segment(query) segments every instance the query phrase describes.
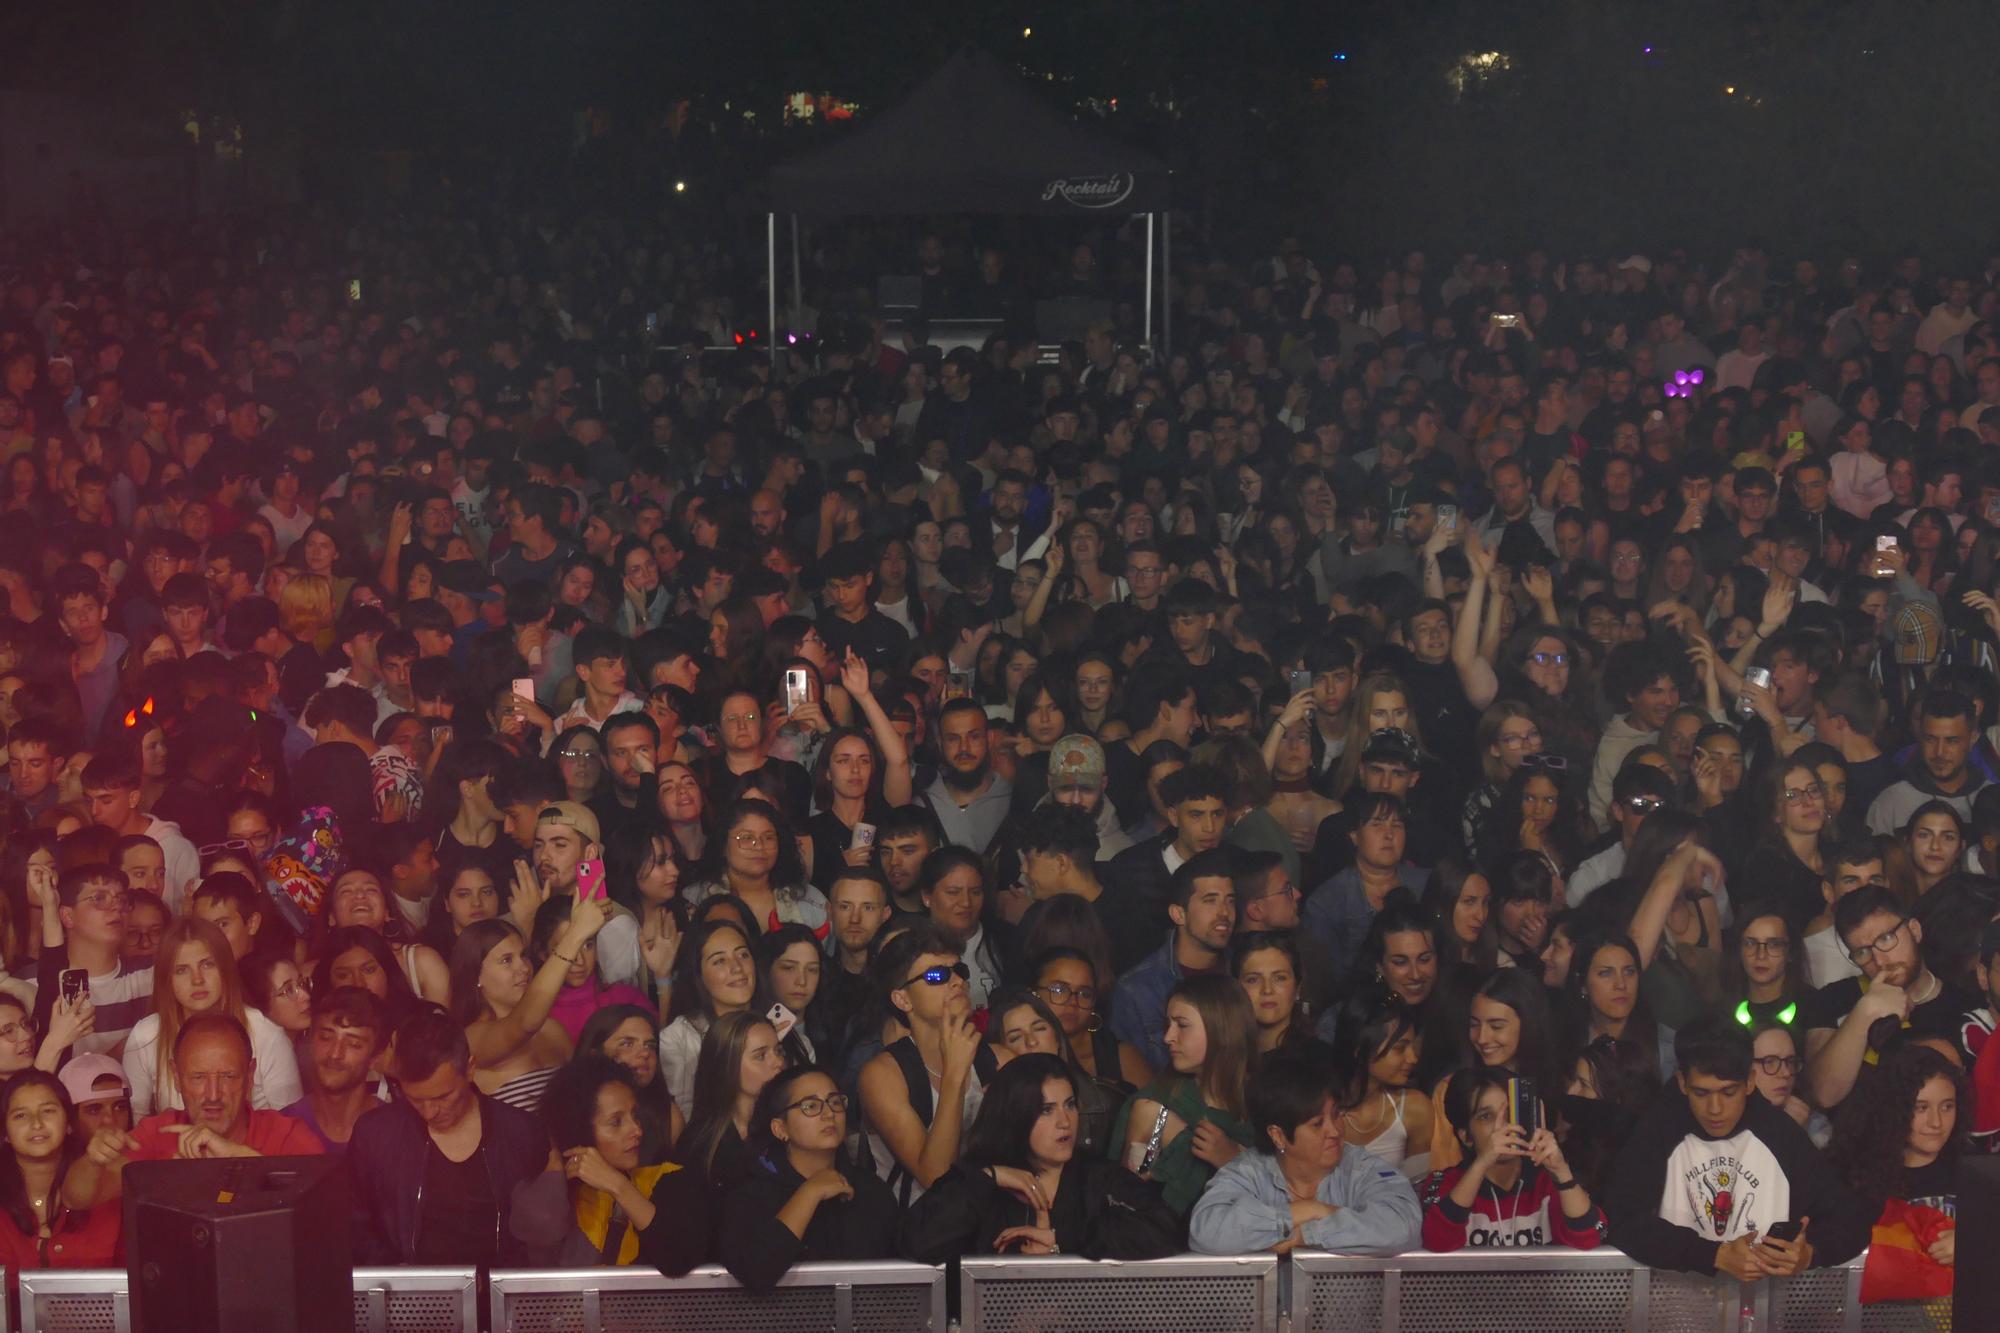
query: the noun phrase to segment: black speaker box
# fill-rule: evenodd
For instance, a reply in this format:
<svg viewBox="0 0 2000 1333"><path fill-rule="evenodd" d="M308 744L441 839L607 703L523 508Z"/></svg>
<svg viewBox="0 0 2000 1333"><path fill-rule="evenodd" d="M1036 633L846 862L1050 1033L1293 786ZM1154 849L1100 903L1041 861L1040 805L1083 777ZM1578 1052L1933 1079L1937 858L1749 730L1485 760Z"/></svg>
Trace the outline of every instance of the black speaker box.
<svg viewBox="0 0 2000 1333"><path fill-rule="evenodd" d="M354 1327L347 1179L343 1159L332 1155L133 1163L124 1170L124 1219L133 1333L348 1333Z"/></svg>

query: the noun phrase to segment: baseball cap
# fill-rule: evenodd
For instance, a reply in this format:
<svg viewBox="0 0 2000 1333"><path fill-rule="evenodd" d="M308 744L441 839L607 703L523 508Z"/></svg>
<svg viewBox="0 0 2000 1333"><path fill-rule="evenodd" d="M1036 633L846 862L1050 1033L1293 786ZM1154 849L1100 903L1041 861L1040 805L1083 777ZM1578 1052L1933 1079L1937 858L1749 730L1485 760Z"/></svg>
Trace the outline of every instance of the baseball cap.
<svg viewBox="0 0 2000 1333"><path fill-rule="evenodd" d="M599 821L593 812L580 803L566 800L544 804L537 816L537 824L550 823L570 825L587 843L596 843L601 841Z"/></svg>
<svg viewBox="0 0 2000 1333"><path fill-rule="evenodd" d="M439 571L439 582L448 590L476 601L483 602L498 600L500 595L491 588L492 579L486 570L474 560L464 559L444 562Z"/></svg>
<svg viewBox="0 0 2000 1333"><path fill-rule="evenodd" d="M1944 630L1942 618L1936 608L1928 602L1912 600L1904 603L1896 615L1894 623L1895 640L1894 657L1898 664L1926 664L1935 660L1941 647Z"/></svg>
<svg viewBox="0 0 2000 1333"><path fill-rule="evenodd" d="M1389 761L1398 762L1412 769L1420 767L1420 754L1416 740L1408 731L1393 727L1376 730L1370 736L1361 754L1361 762Z"/></svg>
<svg viewBox="0 0 2000 1333"><path fill-rule="evenodd" d="M104 1054L84 1054L72 1058L61 1068L58 1077L72 1104L78 1105L89 1102L131 1097L131 1087L119 1062ZM96 1081L107 1076L117 1078L117 1088L95 1088Z"/></svg>
<svg viewBox="0 0 2000 1333"><path fill-rule="evenodd" d="M1106 774L1106 756L1098 740L1084 734L1070 734L1059 739L1051 749L1048 768L1048 783L1050 788L1096 788L1102 785Z"/></svg>

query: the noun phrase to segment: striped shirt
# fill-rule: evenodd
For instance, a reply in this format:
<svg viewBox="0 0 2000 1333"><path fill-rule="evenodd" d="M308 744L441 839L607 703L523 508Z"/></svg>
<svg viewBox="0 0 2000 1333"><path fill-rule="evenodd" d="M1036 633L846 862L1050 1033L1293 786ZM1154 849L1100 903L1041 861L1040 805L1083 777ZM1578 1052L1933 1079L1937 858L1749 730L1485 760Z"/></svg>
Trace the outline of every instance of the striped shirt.
<svg viewBox="0 0 2000 1333"><path fill-rule="evenodd" d="M153 967L129 970L122 962L113 972L89 977L90 994L95 1010L94 1033L79 1039L71 1050L76 1054L102 1053L116 1055L134 1024L153 1011ZM69 966L66 947L45 951L37 961L38 987L35 1017L39 1029L45 1032L54 1003L60 992L59 974Z"/></svg>

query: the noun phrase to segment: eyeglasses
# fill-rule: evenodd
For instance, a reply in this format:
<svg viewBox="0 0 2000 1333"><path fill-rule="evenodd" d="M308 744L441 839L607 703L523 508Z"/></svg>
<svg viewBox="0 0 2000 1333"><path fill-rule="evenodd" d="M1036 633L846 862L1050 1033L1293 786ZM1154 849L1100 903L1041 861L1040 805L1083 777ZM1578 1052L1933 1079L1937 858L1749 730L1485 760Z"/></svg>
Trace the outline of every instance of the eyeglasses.
<svg viewBox="0 0 2000 1333"><path fill-rule="evenodd" d="M37 1031L36 1023L30 1018L25 1017L17 1021L0 1027L0 1043L11 1043L22 1038L33 1039Z"/></svg>
<svg viewBox="0 0 2000 1333"><path fill-rule="evenodd" d="M1543 666L1562 666L1567 665L1569 658L1565 652L1550 652L1542 651L1529 654L1528 660L1536 665Z"/></svg>
<svg viewBox="0 0 2000 1333"><path fill-rule="evenodd" d="M736 846L747 850L763 847L775 848L778 844L778 835L774 832L762 834L752 833L746 830L740 830L732 834L732 841Z"/></svg>
<svg viewBox="0 0 2000 1333"><path fill-rule="evenodd" d="M1769 1076L1777 1076L1781 1074L1796 1074L1802 1069L1803 1061L1798 1055L1788 1056L1769 1055L1762 1057L1755 1057L1753 1061L1760 1071Z"/></svg>
<svg viewBox="0 0 2000 1333"><path fill-rule="evenodd" d="M239 838L201 845L197 849L198 857L205 859L209 857L231 852L242 853L254 851L252 843L245 839Z"/></svg>
<svg viewBox="0 0 2000 1333"><path fill-rule="evenodd" d="M1784 789L1782 794L1784 802L1789 805L1797 804L1803 801L1820 801L1824 799L1825 789L1822 784L1816 782L1801 788L1788 787Z"/></svg>
<svg viewBox="0 0 2000 1333"><path fill-rule="evenodd" d="M104 911L129 909L133 903L129 893L107 893L93 894L79 898L77 905L99 911Z"/></svg>
<svg viewBox="0 0 2000 1333"><path fill-rule="evenodd" d="M1036 988L1034 992L1052 1005L1067 1005L1071 1003L1094 1006L1098 991L1093 987L1071 987L1065 983L1053 982Z"/></svg>
<svg viewBox="0 0 2000 1333"><path fill-rule="evenodd" d="M896 989L904 989L914 985L920 981L927 985L934 987L945 986L954 975L961 980L969 981L970 969L966 963L960 961L950 965L932 967L906 980Z"/></svg>
<svg viewBox="0 0 2000 1333"><path fill-rule="evenodd" d="M1543 753L1538 753L1524 756L1521 762L1522 769L1539 769L1554 773L1566 772L1568 765L1566 758L1559 755ZM1538 733L1534 739L1540 740Z"/></svg>
<svg viewBox="0 0 2000 1333"><path fill-rule="evenodd" d="M309 978L301 976L293 979L276 988L272 994L275 999L288 1000L296 997L303 998L310 998L311 990L311 983Z"/></svg>
<svg viewBox="0 0 2000 1333"><path fill-rule="evenodd" d="M838 1093L826 1096L809 1096L786 1106L784 1110L788 1111L796 1109L809 1118L818 1118L830 1111L836 1114L844 1114L850 1102L846 1095Z"/></svg>
<svg viewBox="0 0 2000 1333"><path fill-rule="evenodd" d="M1850 960L1858 967L1864 965L1871 954L1887 955L1897 946L1897 938L1910 919L1905 918L1894 927L1880 935L1871 942L1850 951Z"/></svg>
<svg viewBox="0 0 2000 1333"><path fill-rule="evenodd" d="M572 749L565 749L558 752L559 758L580 762L596 762L601 760L601 754L594 750Z"/></svg>
<svg viewBox="0 0 2000 1333"><path fill-rule="evenodd" d="M1658 811L1664 804L1664 800L1655 796L1635 795L1623 799L1622 804L1631 812L1643 815Z"/></svg>
<svg viewBox="0 0 2000 1333"><path fill-rule="evenodd" d="M1776 957L1781 958L1789 954L1790 940L1784 937L1764 938L1754 938L1745 936L1741 939L1742 950L1755 957Z"/></svg>
<svg viewBox="0 0 2000 1333"><path fill-rule="evenodd" d="M1529 732L1499 737L1499 743L1506 748L1520 748L1524 746L1541 743L1542 736L1538 729Z"/></svg>
<svg viewBox="0 0 2000 1333"><path fill-rule="evenodd" d="M722 716L721 720L724 724L733 725L751 725L756 723L759 719L757 714L734 714Z"/></svg>

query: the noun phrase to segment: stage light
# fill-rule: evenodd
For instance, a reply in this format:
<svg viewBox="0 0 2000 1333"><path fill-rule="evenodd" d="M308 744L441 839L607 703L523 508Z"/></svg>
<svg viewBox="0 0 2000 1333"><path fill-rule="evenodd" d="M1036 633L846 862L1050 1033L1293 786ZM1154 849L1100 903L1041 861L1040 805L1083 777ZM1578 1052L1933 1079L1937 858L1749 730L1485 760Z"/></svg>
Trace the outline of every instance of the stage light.
<svg viewBox="0 0 2000 1333"><path fill-rule="evenodd" d="M685 193L687 188L685 180L675 180L673 187L675 193Z"/></svg>

